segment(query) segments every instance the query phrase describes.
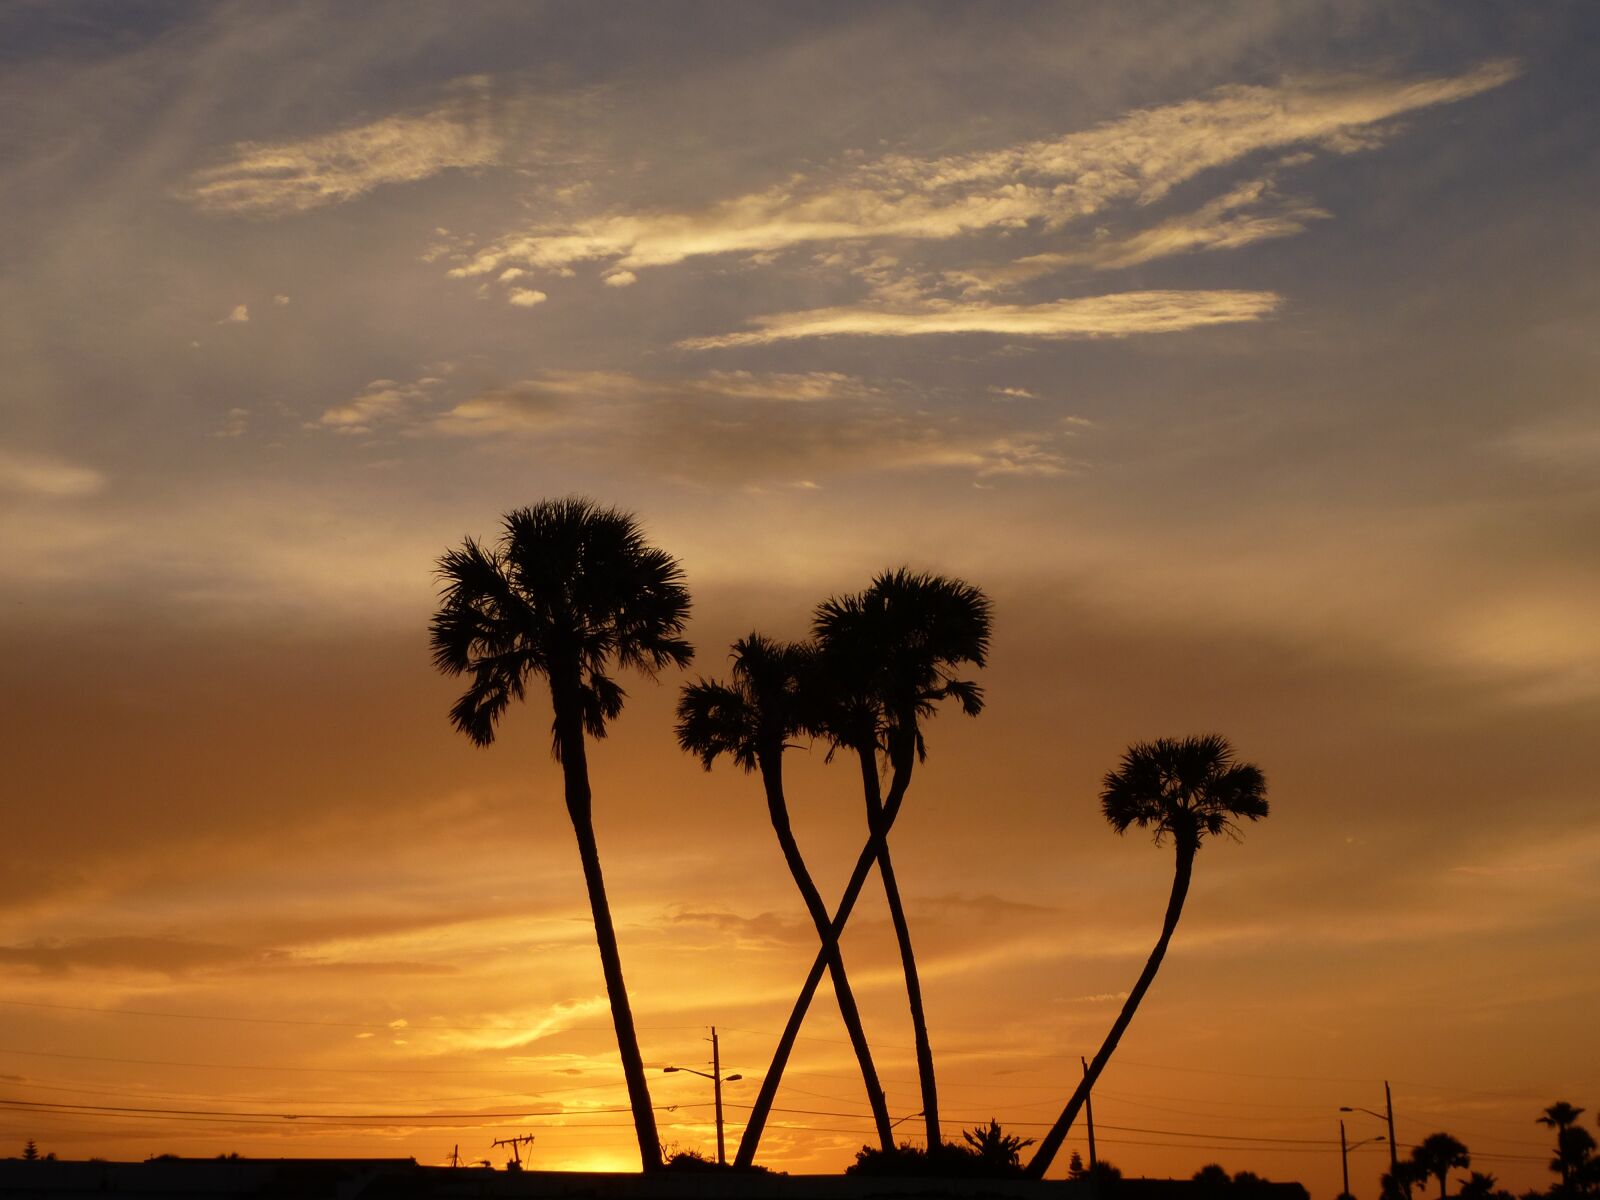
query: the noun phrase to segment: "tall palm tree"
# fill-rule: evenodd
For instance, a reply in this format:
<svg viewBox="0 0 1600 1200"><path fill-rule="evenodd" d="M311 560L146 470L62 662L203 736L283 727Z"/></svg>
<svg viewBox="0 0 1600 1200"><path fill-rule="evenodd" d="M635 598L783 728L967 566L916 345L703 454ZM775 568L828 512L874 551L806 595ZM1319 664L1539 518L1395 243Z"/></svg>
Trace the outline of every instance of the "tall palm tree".
<svg viewBox="0 0 1600 1200"><path fill-rule="evenodd" d="M823 732L835 745L855 752L861 771L869 832L882 828L884 839L878 849L877 862L902 962L912 1023L929 1150L942 1145L935 1073L919 977L908 924L889 849L877 762L878 750L885 752L891 772L891 790L902 799L909 786L914 765L927 757L919 719L934 715L938 701L954 697L970 717L982 712L982 688L955 676L955 669L970 663L981 667L987 658L992 610L985 593L968 583L902 569L879 574L864 593L823 602L814 621L825 683Z"/></svg>
<svg viewBox="0 0 1600 1200"><path fill-rule="evenodd" d="M1419 1170L1438 1179L1440 1188L1440 1200L1445 1200L1447 1191L1447 1176L1451 1169L1467 1169L1470 1165L1470 1157L1467 1147L1447 1132L1437 1132L1429 1135L1412 1148L1410 1157Z"/></svg>
<svg viewBox="0 0 1600 1200"><path fill-rule="evenodd" d="M1135 743L1125 754L1118 769L1103 777L1101 800L1104 816L1119 835L1134 825L1153 830L1156 845L1171 836L1176 850L1176 871L1159 940L1112 1027L1060 1117L1028 1165L1029 1176L1041 1179L1156 975L1177 924L1189 888L1195 856L1204 837L1226 833L1237 836L1239 818L1255 821L1267 816L1266 781L1256 765L1236 762L1231 744L1218 735Z"/></svg>
<svg viewBox="0 0 1600 1200"><path fill-rule="evenodd" d="M434 663L445 674L470 676L470 683L449 714L454 726L480 747L493 742L496 724L512 700L523 700L530 676L545 676L553 708L552 753L562 767L566 806L575 831L643 1167L661 1166L660 1145L601 870L593 822L585 737L604 737L608 721L619 715L626 694L609 673L614 665L651 674L668 665L686 666L694 652L682 635L690 601L677 561L646 543L634 516L577 497L547 501L506 514L501 540L489 547L470 538L438 560L442 599L430 627Z"/></svg>
<svg viewBox="0 0 1600 1200"><path fill-rule="evenodd" d="M912 765L926 750L918 719L932 715L939 700L955 697L970 716L982 711L982 688L954 677L953 669L967 663L983 666L989 646L991 607L982 590L961 581L902 570L880 574L864 594L819 605L815 623L822 663L813 692L812 721L835 745L857 750L869 814L869 834L829 929L838 938L874 864L887 862L887 838L910 783ZM752 1162L783 1072L825 965L820 953L797 999L753 1107L738 1153L739 1164ZM935 1085L920 990L902 907L895 921L917 1040L918 1066L932 1147L940 1145ZM875 754L880 749L886 752L893 772L887 796L880 794ZM892 906L899 907L891 865L885 875Z"/></svg>
<svg viewBox="0 0 1600 1200"><path fill-rule="evenodd" d="M860 1066L870 1108L882 1146L887 1152L894 1144L886 1101L826 906L804 860L792 830L783 786L782 757L790 738L806 730L801 691L815 652L810 646L777 643L754 633L734 643L731 683L700 681L684 687L677 709L679 745L699 758L707 770L724 753L747 772L760 771L771 821L785 859L821 941L842 1018Z"/></svg>

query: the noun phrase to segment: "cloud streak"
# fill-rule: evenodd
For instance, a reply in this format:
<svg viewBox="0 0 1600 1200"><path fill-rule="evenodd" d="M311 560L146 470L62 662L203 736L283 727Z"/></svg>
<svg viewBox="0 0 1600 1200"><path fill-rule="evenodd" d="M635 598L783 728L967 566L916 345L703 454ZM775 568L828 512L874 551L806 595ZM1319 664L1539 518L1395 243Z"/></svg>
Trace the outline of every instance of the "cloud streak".
<svg viewBox="0 0 1600 1200"><path fill-rule="evenodd" d="M382 186L419 181L446 170L486 166L498 160L505 142L492 117L485 80L468 80L458 95L438 107L423 113L392 115L369 123L293 141L236 143L222 162L193 172L178 190L178 196L203 212L222 216L278 217L354 200Z"/></svg>
<svg viewBox="0 0 1600 1200"><path fill-rule="evenodd" d="M399 434L409 438L512 439L572 458L628 462L659 477L681 481L815 486L815 480L869 471L951 470L968 473L978 482L998 477L1044 477L1068 474L1080 466L1069 451L1084 423L1048 404L1004 398L928 395L897 381L874 382L836 372L711 371L699 376L648 378L618 372L552 371L505 386L454 396L449 379L434 375L412 383L378 380L349 402L329 409L315 425L335 432Z"/></svg>
<svg viewBox="0 0 1600 1200"><path fill-rule="evenodd" d="M939 240L1032 227L1051 232L1117 204L1145 207L1199 174L1263 151L1299 146L1342 154L1373 147L1388 137L1387 122L1408 112L1464 99L1509 82L1520 69L1510 61L1494 61L1455 76L1406 81L1342 79L1219 88L1193 100L1135 111L1088 130L984 153L925 159L894 155L861 166L828 184L799 177L695 211L612 215L506 236L460 257L451 275L476 278L515 268L556 272L582 262L607 261L615 271L630 273L712 255L770 253L810 243L879 238ZM1262 236L1283 236L1309 212L1254 230L1235 217L1232 244ZM1168 244L1192 250L1196 240L1179 237ZM1160 239L1142 247L1147 257L1160 252ZM1231 240L1221 235L1210 242L1219 248Z"/></svg>
<svg viewBox="0 0 1600 1200"><path fill-rule="evenodd" d="M51 457L10 451L0 447L0 492L48 498L69 499L91 496L103 490L106 480L98 470Z"/></svg>
<svg viewBox="0 0 1600 1200"><path fill-rule="evenodd" d="M682 340L679 348L705 350L841 335L895 337L980 333L1035 338L1120 338L1140 334L1169 333L1219 324L1258 321L1274 313L1282 299L1272 292L1215 290L1207 291L1141 291L1064 300L1034 305L970 303L931 303L914 310L889 310L860 307L841 307L752 317L755 330Z"/></svg>

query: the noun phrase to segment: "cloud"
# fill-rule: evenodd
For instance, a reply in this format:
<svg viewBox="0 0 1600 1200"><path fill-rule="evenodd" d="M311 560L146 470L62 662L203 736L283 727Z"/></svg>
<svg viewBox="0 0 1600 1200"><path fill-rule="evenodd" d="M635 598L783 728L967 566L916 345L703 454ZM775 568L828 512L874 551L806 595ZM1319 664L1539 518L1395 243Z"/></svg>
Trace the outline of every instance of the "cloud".
<svg viewBox="0 0 1600 1200"><path fill-rule="evenodd" d="M1279 197L1274 191L1270 178L1250 180L1195 210L1163 221L1149 228L1123 236L1100 236L1075 249L1027 256L1005 266L952 272L950 278L983 288L1017 283L1070 266L1089 266L1098 270L1126 268L1155 260L1189 253L1238 249L1259 241L1292 236L1304 231L1310 221L1330 218L1331 214L1305 200Z"/></svg>
<svg viewBox="0 0 1600 1200"><path fill-rule="evenodd" d="M94 469L47 456L26 454L0 448L0 491L50 498L76 498L92 495L102 490L106 482L104 476Z"/></svg>
<svg viewBox="0 0 1600 1200"><path fill-rule="evenodd" d="M514 288L510 293L508 299L510 304L521 307L532 307L545 302L548 298L546 292L524 288Z"/></svg>
<svg viewBox="0 0 1600 1200"><path fill-rule="evenodd" d="M247 431L249 422L250 410L240 407L234 407L229 410L223 423L215 433L215 437L231 439L240 437Z"/></svg>
<svg viewBox="0 0 1600 1200"><path fill-rule="evenodd" d="M1343 154L1379 145L1390 133L1385 123L1405 113L1470 97L1510 81L1519 71L1517 64L1496 60L1454 77L1409 80L1321 79L1266 86L1228 86L1192 100L1132 112L1091 129L984 153L924 159L894 154L820 182L802 176L695 211L616 214L509 235L460 256L450 273L457 277L489 276L510 268L555 271L588 261L610 261L614 270L631 273L709 255L763 255L809 243L879 238L939 240L1031 227L1051 232L1117 204L1144 207L1204 172L1266 150L1305 146ZM1123 252L1134 256L1240 244L1266 236L1285 236L1312 215L1313 209L1293 206L1273 219L1220 221L1211 213L1210 233L1171 229Z"/></svg>
<svg viewBox="0 0 1600 1200"><path fill-rule="evenodd" d="M270 217L289 215L356 199L381 186L418 181L447 170L485 166L497 161L505 141L492 116L485 80L467 80L452 98L426 113L393 115L362 125L293 141L236 143L222 162L193 172L176 194L203 212L227 216Z"/></svg>
<svg viewBox="0 0 1600 1200"><path fill-rule="evenodd" d="M248 305L240 304L234 307L226 317L216 323L218 324L231 323L248 323L250 319Z"/></svg>
<svg viewBox="0 0 1600 1200"><path fill-rule="evenodd" d="M1045 338L1104 338L1179 331L1219 324L1261 320L1276 310L1281 298L1272 292L1214 291L1149 291L1112 294L1031 305L931 302L911 311L842 307L756 316L750 322L758 327L752 331L686 339L677 343L680 348L704 350L828 336L922 336L939 334L982 333Z"/></svg>
<svg viewBox="0 0 1600 1200"><path fill-rule="evenodd" d="M430 385L438 381L430 376L413 382L401 383L386 379L371 381L362 392L344 404L327 409L315 424L346 434L369 434L375 426L398 418L426 399Z"/></svg>
<svg viewBox="0 0 1600 1200"><path fill-rule="evenodd" d="M647 378L614 371L552 371L504 386L453 396L451 382L434 376L406 384L380 379L348 403L325 412L318 425L342 433L370 432L379 427L413 438L518 439L570 460L624 461L659 477L702 485L708 480L817 488L819 479L867 471L953 470L983 481L996 478L1059 476L1079 468L1068 449L1081 428L1071 417L1011 398L974 405L967 394L928 394L896 380L875 382L836 372L756 372L715 370L698 376Z"/></svg>
<svg viewBox="0 0 1600 1200"><path fill-rule="evenodd" d="M313 971L364 974L450 974L455 969L447 965L414 962L345 960L302 955L284 949L237 946L170 936L115 935L57 939L39 939L22 945L0 946L0 967L20 967L51 975L82 971L126 972L131 971L180 976L196 971L224 969L249 972Z"/></svg>
<svg viewBox="0 0 1600 1200"><path fill-rule="evenodd" d="M58 973L74 969L131 969L173 973L238 961L246 952L235 946L162 936L103 936L65 940L41 939L22 945L0 946L0 965L30 967L43 973Z"/></svg>

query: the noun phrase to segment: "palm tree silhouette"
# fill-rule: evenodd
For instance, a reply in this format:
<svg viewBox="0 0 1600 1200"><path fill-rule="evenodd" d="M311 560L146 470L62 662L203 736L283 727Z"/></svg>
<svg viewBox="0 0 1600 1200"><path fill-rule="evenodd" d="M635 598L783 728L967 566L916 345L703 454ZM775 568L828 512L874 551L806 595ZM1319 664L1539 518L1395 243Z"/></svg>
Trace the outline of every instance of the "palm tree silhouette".
<svg viewBox="0 0 1600 1200"><path fill-rule="evenodd" d="M497 722L512 700L523 700L529 676L545 676L553 707L552 752L562 767L566 806L575 830L643 1167L661 1167L660 1143L623 976L615 930L605 892L593 823L585 736L604 737L607 722L619 715L626 693L608 672L616 665L652 674L665 666L688 664L694 651L682 635L690 601L678 563L667 554L646 544L633 516L578 497L547 501L506 514L500 542L488 547L470 538L440 558L437 571L444 585L430 631L434 663L444 674L470 676L469 686L449 712L453 725L479 747L493 743Z"/></svg>
<svg viewBox="0 0 1600 1200"><path fill-rule="evenodd" d="M1437 1132L1429 1135L1412 1148L1410 1157L1419 1170L1438 1179L1440 1188L1440 1200L1445 1200L1447 1189L1447 1176L1451 1169L1467 1169L1470 1165L1470 1157L1467 1147L1447 1132Z"/></svg>
<svg viewBox="0 0 1600 1200"><path fill-rule="evenodd" d="M790 738L808 729L801 692L816 654L811 646L777 643L754 632L733 645L731 683L701 680L684 687L677 709L679 743L709 770L716 758L725 753L746 772L760 770L770 818L786 862L818 932L842 1018L860 1066L871 1112L884 1150L893 1148L893 1135L886 1102L827 909L802 856L791 827L782 779L782 757Z"/></svg>
<svg viewBox="0 0 1600 1200"><path fill-rule="evenodd" d="M1557 1158L1551 1162L1551 1169L1560 1171L1563 1191L1570 1187L1574 1167L1582 1164L1580 1160L1574 1160L1574 1153L1581 1151L1581 1139L1573 1139L1567 1135L1567 1130L1574 1125L1585 1110L1562 1100L1549 1105L1535 1122L1556 1130L1557 1136Z"/></svg>
<svg viewBox="0 0 1600 1200"><path fill-rule="evenodd" d="M1118 769L1104 776L1101 799L1103 814L1119 835L1134 825L1153 830L1157 845L1170 835L1176 848L1176 871L1160 937L1114 1024L1060 1117L1042 1142L1027 1169L1032 1178L1042 1178L1157 973L1179 919L1191 879L1195 856L1205 835L1238 834L1237 819L1259 820L1268 814L1265 778L1255 764L1237 763L1228 741L1216 734L1135 744L1126 752Z"/></svg>
<svg viewBox="0 0 1600 1200"><path fill-rule="evenodd" d="M814 624L826 691L821 732L837 746L855 752L860 767L869 831L883 830L877 861L901 959L912 1023L929 1150L943 1145L931 1046L910 932L887 841L886 808L880 788L876 754L884 750L891 770L891 791L900 799L906 794L914 765L927 757L919 719L934 715L938 701L954 697L967 715L977 716L984 704L980 686L954 677L953 668L969 663L984 665L990 635L991 605L981 590L963 582L901 569L880 574L863 594L827 600L819 607Z"/></svg>
<svg viewBox="0 0 1600 1200"><path fill-rule="evenodd" d="M815 626L821 651L813 715L817 731L858 753L869 816L869 838L857 861L830 928L834 939L839 936L873 866L887 863L887 838L910 783L912 764L927 751L918 721L933 714L940 699L956 698L971 716L982 710L982 691L976 684L954 678L953 668L966 663L983 666L990 641L991 605L981 589L961 581L902 570L880 574L864 594L819 605ZM825 957L819 953L797 999L753 1107L736 1159L743 1166L752 1162L785 1067L824 968ZM895 923L917 1039L918 1063L931 1146L939 1146L936 1089L909 932L901 909ZM885 749L893 772L887 795L880 795L875 754ZM884 875L892 906L898 903L891 865Z"/></svg>

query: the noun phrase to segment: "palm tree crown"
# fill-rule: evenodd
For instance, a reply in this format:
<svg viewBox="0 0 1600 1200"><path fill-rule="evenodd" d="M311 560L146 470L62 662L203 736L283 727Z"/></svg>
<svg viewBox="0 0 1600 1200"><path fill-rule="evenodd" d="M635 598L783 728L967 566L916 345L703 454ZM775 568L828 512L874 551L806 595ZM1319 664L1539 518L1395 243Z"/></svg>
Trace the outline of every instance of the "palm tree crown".
<svg viewBox="0 0 1600 1200"><path fill-rule="evenodd" d="M778 642L753 632L733 643L731 680L727 683L700 680L684 688L677 708L679 744L709 769L717 757L726 754L747 773L756 770L764 753L781 752L790 737L803 729L801 681L815 655L810 645Z"/></svg>
<svg viewBox="0 0 1600 1200"><path fill-rule="evenodd" d="M470 538L438 560L444 586L430 632L434 663L443 673L471 675L471 683L449 713L453 724L479 746L493 742L496 722L512 699L522 700L529 674L548 675L554 697L568 696L578 705L584 731L599 738L619 712L626 694L609 673L612 662L650 674L669 665L685 665L694 653L682 634L690 604L679 565L666 553L647 545L633 516L580 498L567 498L509 512L499 544L488 547ZM554 748L557 758L563 753L558 730Z"/></svg>
<svg viewBox="0 0 1600 1200"><path fill-rule="evenodd" d="M1546 1108L1541 1116L1535 1122L1558 1130L1563 1129L1576 1123L1585 1110L1564 1101L1557 1101Z"/></svg>
<svg viewBox="0 0 1600 1200"><path fill-rule="evenodd" d="M976 716L984 705L982 687L956 676L956 669L968 664L984 667L989 649L992 605L981 589L963 581L902 569L879 574L865 592L825 601L817 610L813 630L821 651L832 712L819 718L830 740L858 748L865 738L890 748L900 739L913 746L919 759L926 759L926 747L917 722L934 714L938 700L956 699L966 714Z"/></svg>
<svg viewBox="0 0 1600 1200"><path fill-rule="evenodd" d="M1203 835L1236 834L1238 817L1254 821L1268 815L1264 774L1253 764L1236 762L1229 742L1217 734L1177 739L1163 739L1131 745L1118 768L1104 776L1101 800L1105 818L1120 835L1133 825L1152 829L1158 845L1169 835L1182 847L1195 849Z"/></svg>

